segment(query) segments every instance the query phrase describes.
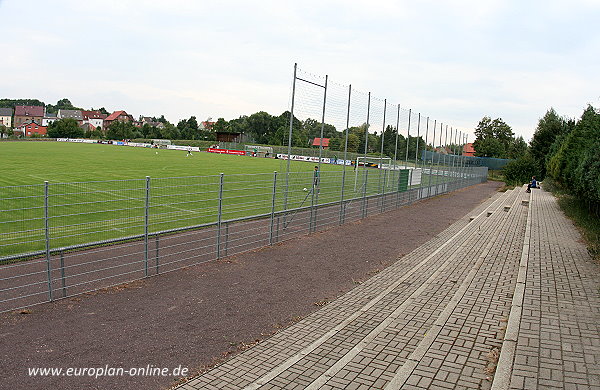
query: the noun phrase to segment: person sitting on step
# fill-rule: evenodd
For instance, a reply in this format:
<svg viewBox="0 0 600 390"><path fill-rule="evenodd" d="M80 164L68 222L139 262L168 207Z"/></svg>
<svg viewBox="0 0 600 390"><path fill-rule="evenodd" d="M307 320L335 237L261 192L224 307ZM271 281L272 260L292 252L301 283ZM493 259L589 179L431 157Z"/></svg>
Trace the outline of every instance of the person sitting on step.
<svg viewBox="0 0 600 390"><path fill-rule="evenodd" d="M531 188L538 188L537 182L535 176L532 176L532 180L531 181L528 185L527 188L527 192L531 192Z"/></svg>

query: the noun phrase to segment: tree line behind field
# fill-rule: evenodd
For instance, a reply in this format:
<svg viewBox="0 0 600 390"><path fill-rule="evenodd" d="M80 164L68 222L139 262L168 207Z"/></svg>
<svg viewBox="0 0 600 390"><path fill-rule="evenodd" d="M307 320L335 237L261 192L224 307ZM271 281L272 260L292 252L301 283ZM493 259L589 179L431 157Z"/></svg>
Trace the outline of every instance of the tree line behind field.
<svg viewBox="0 0 600 390"><path fill-rule="evenodd" d="M326 123L322 125L320 120L309 118L302 120L294 117L292 123L292 147L311 147L314 138L329 138L328 150L343 152L346 146L346 132L348 136L347 151L351 153L363 153L366 147L368 154L381 154L381 132L367 132L368 124L364 124L339 131L335 126ZM248 116L244 116L228 121L223 118L219 118L213 127L213 131L246 134L254 143L278 146L287 146L288 142L290 123L290 112L286 111L278 116L271 115L266 112L262 111ZM406 137L398 133L396 145L396 130L395 126L387 125L383 135L383 155L392 158L396 155L399 159L404 157L406 153ZM414 158L417 149L422 150L428 147L422 137L415 137L411 136L408 145L409 158Z"/></svg>

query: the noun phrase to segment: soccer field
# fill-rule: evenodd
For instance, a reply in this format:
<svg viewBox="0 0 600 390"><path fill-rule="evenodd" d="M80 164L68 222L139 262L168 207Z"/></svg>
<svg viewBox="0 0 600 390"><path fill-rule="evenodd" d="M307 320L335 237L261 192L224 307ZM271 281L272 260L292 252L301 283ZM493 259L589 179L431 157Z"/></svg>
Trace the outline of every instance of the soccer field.
<svg viewBox="0 0 600 390"><path fill-rule="evenodd" d="M147 225L149 233L213 223L220 218L224 220L259 215L281 210L338 201L342 195L342 167L322 163L318 187L314 186L313 163L291 161L289 187L285 187L285 172L287 161L283 160L224 155L199 152L188 158L185 151L143 148L110 145L51 142L1 142L0 148L4 169L0 181L0 256L44 250L47 232L51 248L90 243L144 234ZM386 192L395 190L398 173L368 168L367 178L361 169L357 184L351 167L347 169L344 199L379 193L385 186ZM273 171L279 171L275 184ZM220 183L220 172L224 174L222 187ZM47 197L44 183L49 181Z"/></svg>
<svg viewBox="0 0 600 390"><path fill-rule="evenodd" d="M0 178L0 186L40 184L47 180L52 183L63 182L135 179L143 179L147 176L154 178L215 175L219 174L268 173L285 170L284 162L274 159L255 158L244 156L223 155L201 152L195 153L190 157L186 157L186 151L143 148L98 144L91 144L60 142L0 142L0 153L3 169ZM301 162L292 162L292 171L312 171L313 165ZM333 170L342 168L333 166L321 167L325 170Z"/></svg>

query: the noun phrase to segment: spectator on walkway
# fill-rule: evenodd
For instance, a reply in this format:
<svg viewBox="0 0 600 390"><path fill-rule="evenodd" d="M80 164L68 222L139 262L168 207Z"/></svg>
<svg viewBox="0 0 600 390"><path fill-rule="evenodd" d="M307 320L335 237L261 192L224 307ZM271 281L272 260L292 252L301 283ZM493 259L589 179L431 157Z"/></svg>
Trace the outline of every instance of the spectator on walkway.
<svg viewBox="0 0 600 390"><path fill-rule="evenodd" d="M527 192L531 192L531 188L538 188L537 182L535 176L532 176L532 180L531 181L528 185L527 190Z"/></svg>

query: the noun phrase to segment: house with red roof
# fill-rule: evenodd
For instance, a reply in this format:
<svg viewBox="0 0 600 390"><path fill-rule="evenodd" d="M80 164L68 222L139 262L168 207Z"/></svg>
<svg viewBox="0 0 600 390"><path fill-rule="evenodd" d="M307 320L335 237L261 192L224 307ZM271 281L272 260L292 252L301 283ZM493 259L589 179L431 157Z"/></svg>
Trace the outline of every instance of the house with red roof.
<svg viewBox="0 0 600 390"><path fill-rule="evenodd" d="M323 149L327 149L329 146L329 144L330 138L314 138L313 143L312 141L312 146L321 146L322 144Z"/></svg>
<svg viewBox="0 0 600 390"><path fill-rule="evenodd" d="M20 133L24 136L29 137L36 134L43 136L47 135L47 127L39 124L35 122L29 122L23 124L14 130L16 134Z"/></svg>
<svg viewBox="0 0 600 390"><path fill-rule="evenodd" d="M463 147L463 151L462 155L465 156L471 156L471 157L475 156L475 150L473 146L473 143L466 143Z"/></svg>
<svg viewBox="0 0 600 390"><path fill-rule="evenodd" d="M98 127L103 128L104 121L108 116L97 110L81 110L83 120L83 124L89 124L96 128Z"/></svg>
<svg viewBox="0 0 600 390"><path fill-rule="evenodd" d="M45 106L21 106L17 105L15 108L13 126L15 128L19 127L25 123L30 122L35 122L40 125L45 115Z"/></svg>
<svg viewBox="0 0 600 390"><path fill-rule="evenodd" d="M104 119L103 124L103 129L106 131L111 124L115 121L122 122L134 122L134 121L133 117L122 110L114 112Z"/></svg>

